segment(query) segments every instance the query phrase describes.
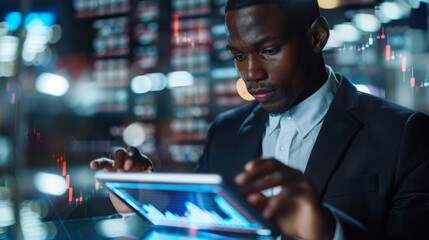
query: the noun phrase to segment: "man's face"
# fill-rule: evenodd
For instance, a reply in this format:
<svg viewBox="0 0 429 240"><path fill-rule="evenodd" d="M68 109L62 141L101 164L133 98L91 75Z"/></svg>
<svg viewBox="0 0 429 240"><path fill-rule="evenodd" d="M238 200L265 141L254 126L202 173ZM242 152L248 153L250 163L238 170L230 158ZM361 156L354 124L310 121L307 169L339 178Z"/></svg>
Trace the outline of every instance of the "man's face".
<svg viewBox="0 0 429 240"><path fill-rule="evenodd" d="M303 46L307 46L303 37L298 37L289 30L294 23L285 21L285 13L277 6L273 4L262 4L254 6L248 7L226 13L226 22L228 41L228 47L234 57L235 65L241 76L246 83L249 93L253 95L266 111L275 113L282 112L292 107L302 100L302 98L309 89L311 81L308 77L306 71L306 67L312 68L311 64L305 52Z"/></svg>

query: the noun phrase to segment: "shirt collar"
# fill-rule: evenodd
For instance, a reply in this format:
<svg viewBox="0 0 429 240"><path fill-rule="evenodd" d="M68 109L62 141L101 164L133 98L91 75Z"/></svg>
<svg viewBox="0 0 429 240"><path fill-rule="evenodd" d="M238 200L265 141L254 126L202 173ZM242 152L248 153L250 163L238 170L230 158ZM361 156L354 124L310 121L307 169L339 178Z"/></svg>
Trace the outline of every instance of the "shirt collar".
<svg viewBox="0 0 429 240"><path fill-rule="evenodd" d="M328 74L328 78L321 88L306 99L287 111L281 114L270 114L267 123L266 134L270 135L278 128L280 127L280 121L291 121L296 128L299 134L304 138L318 123L322 121L331 103L338 86L338 81L331 67L326 65L326 70Z"/></svg>

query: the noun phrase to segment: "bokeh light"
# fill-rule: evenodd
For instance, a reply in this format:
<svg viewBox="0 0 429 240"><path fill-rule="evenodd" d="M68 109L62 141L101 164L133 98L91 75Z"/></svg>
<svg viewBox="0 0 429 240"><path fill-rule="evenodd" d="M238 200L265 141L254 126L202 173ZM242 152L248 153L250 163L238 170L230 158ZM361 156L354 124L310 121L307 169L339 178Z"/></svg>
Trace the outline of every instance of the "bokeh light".
<svg viewBox="0 0 429 240"><path fill-rule="evenodd" d="M66 182L64 178L58 175L54 174L46 173L42 172L38 172L35 176L34 178L34 182L36 187L40 192L52 195L54 195L58 196L64 194L67 189L66 186Z"/></svg>
<svg viewBox="0 0 429 240"><path fill-rule="evenodd" d="M55 96L61 96L65 94L68 90L69 88L69 84L67 80L63 77L62 76L50 73L42 73L36 80L36 89L41 93L42 93Z"/></svg>
<svg viewBox="0 0 429 240"><path fill-rule="evenodd" d="M248 92L245 82L242 78L239 78L236 83L236 87L237 91L241 98L242 98L247 101L252 101L256 99Z"/></svg>
<svg viewBox="0 0 429 240"><path fill-rule="evenodd" d="M122 136L124 141L127 145L137 147L141 145L145 140L146 136L143 124L139 122L134 122L129 125L125 128L123 133Z"/></svg>

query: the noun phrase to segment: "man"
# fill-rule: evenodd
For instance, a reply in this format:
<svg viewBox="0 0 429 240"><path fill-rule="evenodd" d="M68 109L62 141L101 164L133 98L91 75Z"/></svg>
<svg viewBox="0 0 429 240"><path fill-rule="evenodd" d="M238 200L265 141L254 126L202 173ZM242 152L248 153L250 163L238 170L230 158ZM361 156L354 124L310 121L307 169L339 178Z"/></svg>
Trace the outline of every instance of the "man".
<svg viewBox="0 0 429 240"><path fill-rule="evenodd" d="M243 188L246 199L268 219L276 223L284 236L306 239L386 239L423 239L428 237L425 227L429 227L429 117L424 115L357 91L349 81L340 75L336 75L324 63L322 51L329 37L329 29L325 20L319 15L317 0L229 0L226 7L226 20L228 47L233 55L236 67L256 101L225 113L216 118L210 129L204 152L196 171L218 173ZM123 157L117 158L120 167L127 165L126 169L132 169L134 163Z"/></svg>

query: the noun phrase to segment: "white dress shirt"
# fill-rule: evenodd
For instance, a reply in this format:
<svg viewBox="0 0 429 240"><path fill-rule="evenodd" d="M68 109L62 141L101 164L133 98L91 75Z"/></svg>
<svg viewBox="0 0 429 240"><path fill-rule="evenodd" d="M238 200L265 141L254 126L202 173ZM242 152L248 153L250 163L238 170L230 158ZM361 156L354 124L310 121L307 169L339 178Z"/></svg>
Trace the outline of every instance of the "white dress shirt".
<svg viewBox="0 0 429 240"><path fill-rule="evenodd" d="M338 82L331 68L327 65L328 79L320 89L303 101L289 110L281 114L277 115L270 114L269 119L266 123L266 127L262 144L262 158L274 158L293 168L297 169L304 172L308 162L310 154L315 142L326 114L338 87Z"/></svg>
<svg viewBox="0 0 429 240"><path fill-rule="evenodd" d="M306 168L313 147L323 122L325 116L333 99L339 84L332 69L328 66L325 67L328 74L328 79L320 89L303 101L289 110L281 114L270 114L269 119L266 123L266 126L262 143L262 158L274 158L282 162L286 165L304 172ZM336 229L334 239L342 239L342 230L335 213L330 206L327 206L333 214L336 220ZM280 186L275 188L262 191L267 196L272 196L277 194L281 190Z"/></svg>

